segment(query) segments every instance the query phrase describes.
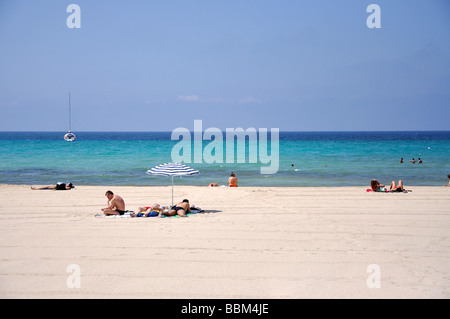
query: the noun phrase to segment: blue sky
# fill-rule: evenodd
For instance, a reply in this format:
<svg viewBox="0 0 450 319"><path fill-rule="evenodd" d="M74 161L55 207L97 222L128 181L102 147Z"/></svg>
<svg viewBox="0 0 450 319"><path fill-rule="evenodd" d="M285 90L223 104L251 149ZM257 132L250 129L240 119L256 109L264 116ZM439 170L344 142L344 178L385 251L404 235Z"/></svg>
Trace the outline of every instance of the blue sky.
<svg viewBox="0 0 450 319"><path fill-rule="evenodd" d="M422 130L449 130L450 111L450 2L446 0L414 1L399 1L324 0L312 1L218 0L164 1L48 0L44 1L0 0L0 131L64 131L68 129L68 91L72 96L72 131L171 131L178 126L193 129L194 119L203 120L203 127L278 128L283 131ZM73 2L81 7L81 29L68 29L66 7ZM368 29L366 7L373 2L381 7L381 29Z"/></svg>

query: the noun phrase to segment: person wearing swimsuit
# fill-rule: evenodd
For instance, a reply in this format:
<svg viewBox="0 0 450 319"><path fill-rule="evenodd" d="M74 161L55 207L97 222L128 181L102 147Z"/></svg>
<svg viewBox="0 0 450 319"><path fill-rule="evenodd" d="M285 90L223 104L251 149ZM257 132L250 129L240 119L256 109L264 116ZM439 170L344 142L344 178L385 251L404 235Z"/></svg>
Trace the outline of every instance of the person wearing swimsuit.
<svg viewBox="0 0 450 319"><path fill-rule="evenodd" d="M114 194L112 191L108 190L105 194L108 200L107 203L107 207L101 209L105 215L109 216L110 215L122 215L126 212L125 207L125 203L123 199L119 196Z"/></svg>
<svg viewBox="0 0 450 319"><path fill-rule="evenodd" d="M232 172L231 175L228 180L229 186L230 187L237 187L238 185L237 186L238 181L235 175L236 174Z"/></svg>
<svg viewBox="0 0 450 319"><path fill-rule="evenodd" d="M183 201L173 206L169 211L170 212L163 212L162 214L170 216L180 215L178 216L182 217L188 217L186 214L191 212L190 207L189 201L188 199L184 199Z"/></svg>
<svg viewBox="0 0 450 319"><path fill-rule="evenodd" d="M372 191L377 192L402 192L404 191L402 179L401 181L400 179L397 185L394 180L393 182L392 180L389 190L387 189L385 185L381 185L380 182L375 179L374 178L371 182L371 187Z"/></svg>
<svg viewBox="0 0 450 319"><path fill-rule="evenodd" d="M34 190L70 190L73 188L75 188L72 183L65 183L59 182L54 185L49 185L41 187L36 187L32 186L31 189Z"/></svg>

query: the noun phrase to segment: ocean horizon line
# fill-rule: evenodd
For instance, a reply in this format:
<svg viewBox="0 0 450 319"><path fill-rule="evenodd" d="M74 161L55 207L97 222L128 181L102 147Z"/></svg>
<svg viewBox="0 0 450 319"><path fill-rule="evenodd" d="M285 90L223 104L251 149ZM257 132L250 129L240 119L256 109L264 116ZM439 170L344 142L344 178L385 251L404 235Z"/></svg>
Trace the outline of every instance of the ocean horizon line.
<svg viewBox="0 0 450 319"><path fill-rule="evenodd" d="M392 132L399 133L406 132L404 133L419 132L450 132L450 130L303 130L298 131L288 130L280 130L279 133L347 133L345 132L354 133L388 133ZM99 130L72 130L70 131L81 133L172 133L172 131L148 131L126 130L105 131ZM13 130L6 130L4 131L0 130L0 133L63 133L68 131L66 130ZM206 132L203 129L202 132ZM236 128L241 128L240 126Z"/></svg>

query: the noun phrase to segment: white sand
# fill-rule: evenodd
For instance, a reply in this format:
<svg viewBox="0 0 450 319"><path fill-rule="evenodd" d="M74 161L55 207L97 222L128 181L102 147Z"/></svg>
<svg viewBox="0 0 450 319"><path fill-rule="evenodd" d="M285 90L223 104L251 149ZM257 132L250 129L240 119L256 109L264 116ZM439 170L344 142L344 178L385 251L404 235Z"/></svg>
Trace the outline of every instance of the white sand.
<svg viewBox="0 0 450 319"><path fill-rule="evenodd" d="M175 186L175 200L190 199L191 203L211 212L183 218L102 218L94 217L106 203L105 191L109 189L125 198L128 210L155 203L170 204L171 187L102 187L80 186L70 191L32 191L29 186L0 185L0 298L332 298L450 298L450 187L408 187L413 193L387 194L365 193L367 186L334 188L221 188ZM373 273L366 272L370 264L378 265L380 272L380 288L368 288L367 280ZM68 265L78 265L80 288L70 286L76 273L67 273Z"/></svg>

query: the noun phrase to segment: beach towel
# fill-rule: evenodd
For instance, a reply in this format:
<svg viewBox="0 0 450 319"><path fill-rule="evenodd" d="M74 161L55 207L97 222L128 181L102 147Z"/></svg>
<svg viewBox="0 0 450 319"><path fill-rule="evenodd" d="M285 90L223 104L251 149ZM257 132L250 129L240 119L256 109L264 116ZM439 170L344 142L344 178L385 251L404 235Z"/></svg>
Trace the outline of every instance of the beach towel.
<svg viewBox="0 0 450 319"><path fill-rule="evenodd" d="M134 213L133 212L127 211L122 215L107 215L109 216L102 214L96 214L95 217L106 218L131 218L130 213Z"/></svg>
<svg viewBox="0 0 450 319"><path fill-rule="evenodd" d="M96 214L95 217L106 218L131 218L130 214L135 212L131 211L127 211L122 215L111 215L107 216L103 214ZM198 213L204 212L205 211L200 208L195 206L191 206L191 213L185 214L188 216ZM159 213L156 211L151 211L148 216L149 217L158 217ZM171 216L162 215L161 218L180 217L179 215ZM143 217L145 213L140 213L135 217Z"/></svg>
<svg viewBox="0 0 450 319"><path fill-rule="evenodd" d="M194 215L195 214L204 212L205 211L200 208L195 206L191 206L191 213L187 213L186 216ZM179 215L169 216L164 215L160 217L165 218L181 217Z"/></svg>
<svg viewBox="0 0 450 319"><path fill-rule="evenodd" d="M371 189L366 189L366 192L383 193L408 193L412 191L410 190L403 190L396 188L398 189L389 191L388 190L380 192L374 191Z"/></svg>
<svg viewBox="0 0 450 319"><path fill-rule="evenodd" d="M152 211L146 216L149 217L157 217L159 214L159 212L157 211ZM144 217L145 213L146 212L142 212L140 213L139 213L135 216L138 217Z"/></svg>

